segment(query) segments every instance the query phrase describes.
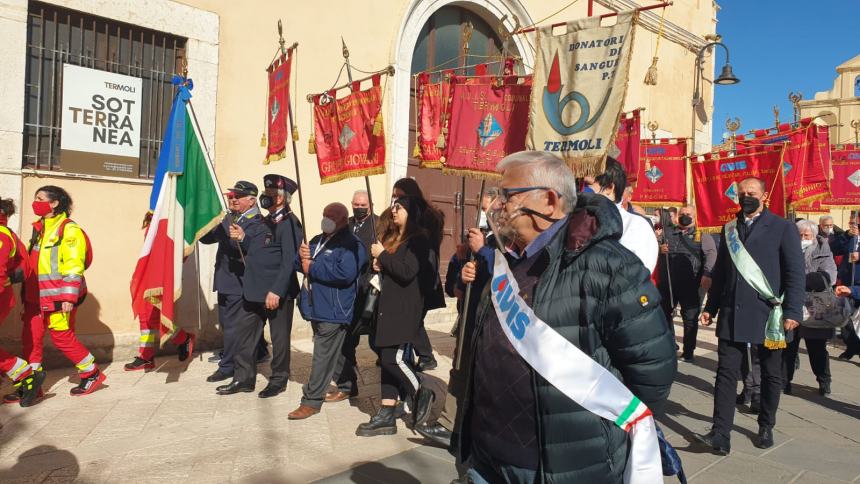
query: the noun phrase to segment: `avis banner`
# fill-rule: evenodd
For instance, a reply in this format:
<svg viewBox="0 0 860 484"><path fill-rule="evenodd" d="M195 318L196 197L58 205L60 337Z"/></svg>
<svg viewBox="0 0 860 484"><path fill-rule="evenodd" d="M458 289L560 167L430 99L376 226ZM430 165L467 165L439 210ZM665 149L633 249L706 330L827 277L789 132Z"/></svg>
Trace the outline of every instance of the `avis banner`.
<svg viewBox="0 0 860 484"><path fill-rule="evenodd" d="M780 216L785 217L785 196L782 165L784 148L780 146L763 146L747 150L742 154L731 156L724 152L717 154L707 154L691 163L698 229L703 232L719 232L728 221L736 217L739 210L738 184L747 177L756 177L765 181L768 194L767 203L769 210Z"/></svg>
<svg viewBox="0 0 860 484"><path fill-rule="evenodd" d="M281 159L285 156L288 133L288 114L290 81L292 57L292 49L288 55L282 55L267 69L268 77L268 105L267 118L268 136L266 156L264 164Z"/></svg>
<svg viewBox="0 0 860 484"><path fill-rule="evenodd" d="M502 78L491 76L471 78L451 76L451 114L447 147L447 153L443 167L444 172L458 175L485 176L497 176L495 169L499 161L509 154L524 150L526 134L528 129L529 104L531 92L531 79L509 76Z"/></svg>
<svg viewBox="0 0 860 484"><path fill-rule="evenodd" d="M641 165L638 172L638 180L634 188L631 201L638 205L649 207L683 206L686 200L686 166L687 144L686 139L672 139L642 140L640 147L640 155Z"/></svg>
<svg viewBox="0 0 860 484"><path fill-rule="evenodd" d="M553 35L553 27L537 28L537 54L528 138L527 144L530 149L554 152L569 164L577 176L594 176L603 172L608 148L613 146L626 93L637 15L635 11L620 12L615 25L601 26L599 16L568 22L565 34Z"/></svg>
<svg viewBox="0 0 860 484"><path fill-rule="evenodd" d="M335 182L343 179L385 173L385 140L382 128L380 75L375 75L371 88L360 92L358 82L352 84L353 93L341 99L335 99L333 91L314 97L314 128L318 168L322 184Z"/></svg>
<svg viewBox="0 0 860 484"><path fill-rule="evenodd" d="M778 144L786 146L783 166L785 181L786 202L793 208L825 197L829 194L827 174L824 165L825 152L819 147L821 132L828 129L811 123L811 118L804 118L797 125L783 124L774 132L766 130L756 130L752 139L741 135L737 137L738 154L761 146Z"/></svg>

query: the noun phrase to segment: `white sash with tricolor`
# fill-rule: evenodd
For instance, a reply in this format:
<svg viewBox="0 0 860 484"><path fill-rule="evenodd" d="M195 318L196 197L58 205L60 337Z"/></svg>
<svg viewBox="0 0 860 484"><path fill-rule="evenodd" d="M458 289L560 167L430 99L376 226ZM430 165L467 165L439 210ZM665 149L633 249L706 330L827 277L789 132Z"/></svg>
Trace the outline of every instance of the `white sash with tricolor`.
<svg viewBox="0 0 860 484"><path fill-rule="evenodd" d="M510 270L505 257L496 250L491 291L491 298L503 331L519 355L539 374L557 389L584 408L598 416L611 421L630 434L630 451L624 474L624 482L634 484L663 482L662 465L655 422L650 410L620 381L611 373L537 317L520 295L518 285Z"/></svg>

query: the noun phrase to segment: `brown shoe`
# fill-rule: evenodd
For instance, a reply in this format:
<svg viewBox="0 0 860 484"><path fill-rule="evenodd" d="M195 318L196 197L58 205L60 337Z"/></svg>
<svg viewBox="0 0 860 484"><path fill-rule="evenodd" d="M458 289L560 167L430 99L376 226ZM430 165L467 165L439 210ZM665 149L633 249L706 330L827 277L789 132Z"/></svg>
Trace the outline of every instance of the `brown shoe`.
<svg viewBox="0 0 860 484"><path fill-rule="evenodd" d="M319 413L321 410L308 406L304 405L300 405L297 409L292 412L288 414L288 420L300 420L305 419Z"/></svg>
<svg viewBox="0 0 860 484"><path fill-rule="evenodd" d="M324 399L325 403L334 403L343 401L351 398L351 394L349 392L336 391L330 392L326 394Z"/></svg>

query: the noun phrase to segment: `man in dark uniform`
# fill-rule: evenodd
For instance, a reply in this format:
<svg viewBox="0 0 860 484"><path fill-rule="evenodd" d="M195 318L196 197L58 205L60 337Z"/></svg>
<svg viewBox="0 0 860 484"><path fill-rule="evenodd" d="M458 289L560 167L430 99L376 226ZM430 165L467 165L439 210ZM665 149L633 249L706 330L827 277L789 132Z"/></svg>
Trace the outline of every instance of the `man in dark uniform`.
<svg viewBox="0 0 860 484"><path fill-rule="evenodd" d="M761 370L761 408L758 416L759 430L753 445L759 448L770 448L774 443L772 431L783 386L782 371L782 352L800 322L805 298L805 270L800 245L800 238L795 225L764 208L767 195L765 183L757 178L746 178L738 184L740 210L735 221L731 221L723 229L716 263L712 273L712 284L708 294L708 301L701 318L703 325L712 324L712 315L719 314L716 332L718 339L718 364L714 396L713 427L709 433L697 436L698 440L712 448L717 454L730 454L730 434L733 423L736 400L736 385L741 376L741 366L748 347L757 353ZM750 284L748 279L772 291L771 295L762 294ZM768 328L768 321L778 315L780 306L782 311L781 321L774 320L775 327ZM734 240L730 249L727 236Z"/></svg>
<svg viewBox="0 0 860 484"><path fill-rule="evenodd" d="M254 336L261 337L264 321L269 321L272 344L271 376L265 389L257 395L261 398L273 397L284 391L289 379L291 333L295 299L299 292L299 285L294 266L294 261L303 237L303 229L301 223L289 206L298 186L294 181L281 175L269 174L264 177L264 194L260 198L260 205L270 213L263 220L268 229L265 246L258 254L249 257L247 280L245 286L245 300L252 302L253 310L243 337L248 338L246 344L252 344Z"/></svg>
<svg viewBox="0 0 860 484"><path fill-rule="evenodd" d="M684 331L682 355L683 361L693 362L698 326L698 320L701 301L699 289L702 275L704 255L701 242L696 241L694 209L688 205L678 211L677 224L665 229L660 249L661 255L658 260L659 281L658 288L661 294L661 304L673 333L672 315L675 305L680 305Z"/></svg>
<svg viewBox="0 0 860 484"><path fill-rule="evenodd" d="M229 202L230 214L199 241L205 244L218 244L215 267L214 290L218 292L218 305L219 321L223 332L224 346L218 369L207 378L207 382L219 382L233 377L236 335L236 323L243 313L243 283L246 269L245 256L252 250L263 245L266 229L256 203L258 188L252 183L245 181L239 181L226 194ZM245 234L239 241L239 229Z"/></svg>
<svg viewBox="0 0 860 484"><path fill-rule="evenodd" d="M341 354L337 362L333 378L337 385L337 389L326 394L325 402L329 403L338 402L357 395L356 350L360 340L360 335L355 335L348 329L342 348ZM375 229L378 219L371 208L368 194L366 190L359 190L354 193L351 203L353 215L348 218L348 230L361 241L365 249L368 260L371 260L370 248L377 239ZM368 289L369 269L369 264L367 269L358 279L358 294L356 304L356 309L359 313L363 307L364 297ZM358 313L353 317L359 317Z"/></svg>

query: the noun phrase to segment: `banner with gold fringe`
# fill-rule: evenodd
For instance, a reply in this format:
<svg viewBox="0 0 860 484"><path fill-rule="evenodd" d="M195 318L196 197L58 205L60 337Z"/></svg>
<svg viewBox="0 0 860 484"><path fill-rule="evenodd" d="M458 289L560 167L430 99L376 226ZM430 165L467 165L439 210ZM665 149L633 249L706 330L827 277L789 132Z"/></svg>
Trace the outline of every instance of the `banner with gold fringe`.
<svg viewBox="0 0 860 484"><path fill-rule="evenodd" d="M614 147L609 149L609 154L615 158L623 167L627 176L628 185L635 185L639 179L640 163L640 139L641 135L640 118L640 110L636 109L629 113L622 113L615 140Z"/></svg>
<svg viewBox="0 0 860 484"><path fill-rule="evenodd" d="M444 154L447 140L445 135L446 127L446 117L450 112L449 106L450 96L450 79L451 71L447 71L441 74L441 79L434 83L430 82L430 73L421 73L416 76L417 106L417 132L416 141L418 149L419 163L420 168L440 169L445 160Z"/></svg>
<svg viewBox="0 0 860 484"><path fill-rule="evenodd" d="M288 108L290 100L290 82L292 59L292 48L285 53L279 56L267 69L268 84L267 123L268 138L266 156L264 160L264 164L279 160L285 157L289 133L288 126Z"/></svg>
<svg viewBox="0 0 860 484"><path fill-rule="evenodd" d="M686 198L686 164L687 142L685 138L675 138L671 139L642 140L640 147L640 161L638 180L633 191L631 202L641 206L654 207L684 206Z"/></svg>
<svg viewBox="0 0 860 484"><path fill-rule="evenodd" d="M860 209L860 144L834 145L830 151L831 160L832 177L830 181L831 195L821 202L821 206L828 209L833 208L837 209L852 210Z"/></svg>
<svg viewBox="0 0 860 484"><path fill-rule="evenodd" d="M360 90L359 82L352 83L352 93L344 98L336 99L334 90L313 97L314 129L314 143L321 183L325 184L349 178L385 173L385 140L382 120L380 74L372 76L372 87L364 91Z"/></svg>

